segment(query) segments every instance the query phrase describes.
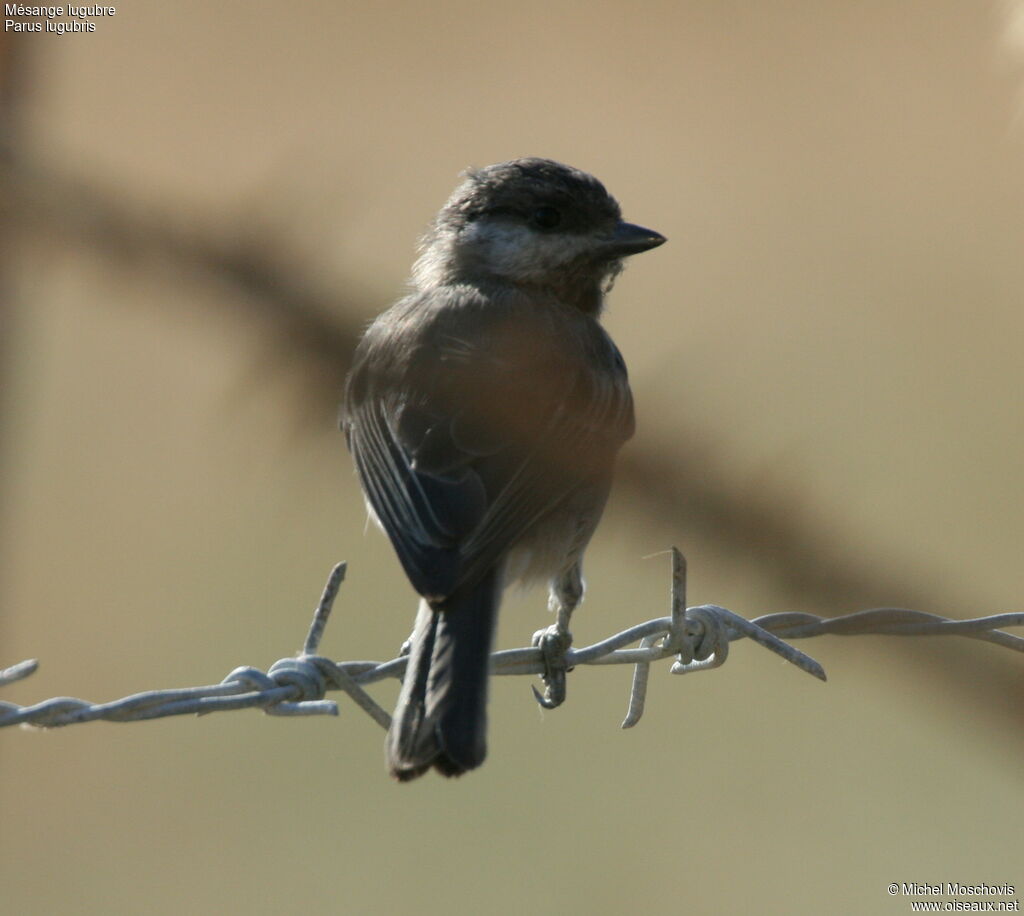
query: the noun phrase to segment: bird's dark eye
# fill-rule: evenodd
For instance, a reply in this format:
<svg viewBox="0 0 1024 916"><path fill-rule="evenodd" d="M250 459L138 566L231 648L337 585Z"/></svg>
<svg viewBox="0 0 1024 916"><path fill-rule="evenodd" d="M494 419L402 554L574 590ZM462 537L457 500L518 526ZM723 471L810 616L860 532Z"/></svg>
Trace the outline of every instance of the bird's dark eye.
<svg viewBox="0 0 1024 916"><path fill-rule="evenodd" d="M548 206L542 206L533 211L532 218L534 225L543 230L550 230L559 226L562 220L562 215L560 211L554 207Z"/></svg>

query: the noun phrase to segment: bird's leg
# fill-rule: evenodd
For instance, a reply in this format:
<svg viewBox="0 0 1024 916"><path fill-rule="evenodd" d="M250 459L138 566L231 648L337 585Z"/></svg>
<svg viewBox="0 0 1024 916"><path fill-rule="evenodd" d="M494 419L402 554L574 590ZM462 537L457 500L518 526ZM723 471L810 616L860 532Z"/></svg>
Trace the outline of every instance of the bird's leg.
<svg viewBox="0 0 1024 916"><path fill-rule="evenodd" d="M533 687L535 698L542 707L552 709L562 704L566 697L566 674L568 669L565 656L572 643L572 635L569 628L572 613L582 600L583 588L580 566L577 562L566 572L552 582L549 597L549 609L557 615L555 624L536 632L531 643L542 650L545 670L542 676L545 686L543 695Z"/></svg>

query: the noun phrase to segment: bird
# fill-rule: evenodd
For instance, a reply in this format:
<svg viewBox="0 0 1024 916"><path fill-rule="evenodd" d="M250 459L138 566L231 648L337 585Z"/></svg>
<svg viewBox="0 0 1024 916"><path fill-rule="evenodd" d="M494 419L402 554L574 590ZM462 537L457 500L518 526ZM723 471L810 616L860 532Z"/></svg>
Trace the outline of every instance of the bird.
<svg viewBox="0 0 1024 916"><path fill-rule="evenodd" d="M434 769L444 776L459 776L485 761L489 661L502 591L511 583L546 581L556 622L533 636L547 663L542 705L554 707L564 699L565 652L571 644L570 617L583 596L582 556L605 507L618 450L635 432L634 407L624 359L598 319L624 258L664 244L662 234L622 220L619 204L593 175L549 159L529 156L467 171L422 238L408 293L369 324L357 347L346 384L341 423L371 518L383 529L420 600L412 635L405 644L406 670L384 747L390 775L402 782Z"/></svg>

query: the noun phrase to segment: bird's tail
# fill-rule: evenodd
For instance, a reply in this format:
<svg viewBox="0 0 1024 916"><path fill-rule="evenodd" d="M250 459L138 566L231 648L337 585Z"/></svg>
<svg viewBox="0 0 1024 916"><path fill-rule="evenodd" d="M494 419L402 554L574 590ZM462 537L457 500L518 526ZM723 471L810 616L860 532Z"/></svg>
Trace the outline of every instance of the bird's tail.
<svg viewBox="0 0 1024 916"><path fill-rule="evenodd" d="M499 601L496 573L490 574L461 595L457 594L436 609L421 601L412 638L412 646L396 710L385 742L389 772L401 782L417 778L432 766L445 776L457 776L480 765L486 756L486 709L490 654Z"/></svg>

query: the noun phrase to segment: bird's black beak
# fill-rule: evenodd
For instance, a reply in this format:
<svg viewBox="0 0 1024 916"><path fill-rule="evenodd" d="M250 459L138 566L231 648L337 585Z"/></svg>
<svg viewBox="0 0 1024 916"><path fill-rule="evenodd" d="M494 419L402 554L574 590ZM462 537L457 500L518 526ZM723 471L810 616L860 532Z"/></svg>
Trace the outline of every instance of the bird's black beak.
<svg viewBox="0 0 1024 916"><path fill-rule="evenodd" d="M658 232L633 224L621 221L615 227L611 236L606 243L606 251L610 257L619 258L650 250L664 243L667 239Z"/></svg>

